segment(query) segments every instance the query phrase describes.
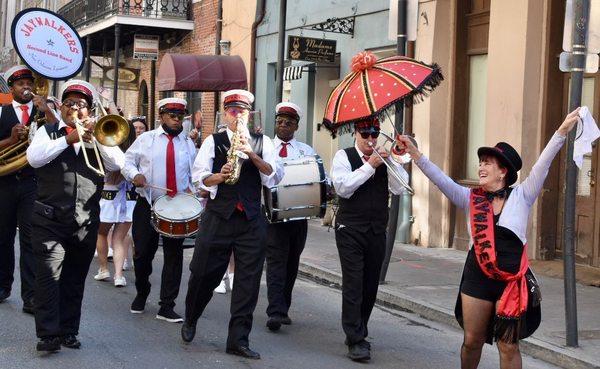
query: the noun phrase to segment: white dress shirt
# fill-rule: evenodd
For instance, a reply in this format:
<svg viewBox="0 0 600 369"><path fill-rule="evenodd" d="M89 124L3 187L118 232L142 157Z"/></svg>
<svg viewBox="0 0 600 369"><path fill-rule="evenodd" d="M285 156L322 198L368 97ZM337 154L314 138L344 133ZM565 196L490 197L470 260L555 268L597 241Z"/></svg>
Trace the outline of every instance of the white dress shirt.
<svg viewBox="0 0 600 369"><path fill-rule="evenodd" d="M306 156L311 156L317 154L315 150L310 146L297 140L293 138L288 142L287 149L287 157L281 158L282 160L291 159L297 159ZM276 155L278 156L284 142L280 138L276 136L273 140L274 147Z"/></svg>
<svg viewBox="0 0 600 369"><path fill-rule="evenodd" d="M331 176L334 187L338 196L345 198L350 198L358 188L374 175L376 170L363 158L364 154L354 145L364 165L353 171L349 160L345 150L340 150L334 155L331 171ZM403 193L405 189L401 184L394 176L389 174L388 168L388 185L389 191L396 195ZM392 160L399 174L408 182L408 174L400 164ZM386 165L382 163L381 165Z"/></svg>
<svg viewBox="0 0 600 369"><path fill-rule="evenodd" d="M158 128L144 133L139 136L130 147L125 154L125 165L121 171L126 180L131 181L136 175L141 174L146 178L148 184L165 187L167 178L166 169L166 154L168 142L167 134L160 125ZM176 179L178 192L182 192L193 189L191 179L191 170L196 154L196 150L192 141L183 132L173 139L175 154ZM143 188L137 188L136 191L150 203L166 193L166 191L149 187Z"/></svg>
<svg viewBox="0 0 600 369"><path fill-rule="evenodd" d="M206 186L203 180L213 174L212 170L215 153L214 139L212 135L205 139L195 160L192 171L192 181L201 189L209 191L211 200L215 198L217 194L218 185L210 186ZM269 187L277 185L284 176L283 166L274 148L273 143L268 136L263 135L262 154L262 159L270 165L272 169L272 174L266 175L259 171L262 185ZM230 142L233 135L233 133L228 127L226 131Z"/></svg>
<svg viewBox="0 0 600 369"><path fill-rule="evenodd" d="M31 117L32 111L34 106L32 101L31 101L26 104L21 104L13 100L11 104L12 104L14 110L20 124L24 124L27 123L22 121L22 111L20 107L22 105L27 105L29 108L27 112ZM61 119L60 114L54 110L50 109L54 114L55 115L57 120L60 121ZM2 111L2 106L0 106L0 116ZM44 114L40 112L41 116L42 115Z"/></svg>
<svg viewBox="0 0 600 369"><path fill-rule="evenodd" d="M67 142L66 135L56 139L51 139L44 127L37 130L26 152L28 162L34 168L39 168L49 163L57 157L66 149L70 146ZM98 149L103 161L106 171L120 171L124 164L124 155L118 146L112 147L108 147L98 144ZM77 155L81 148L81 141L72 145ZM58 124L59 130L68 125L61 120ZM92 148L91 144L85 143L85 148Z"/></svg>

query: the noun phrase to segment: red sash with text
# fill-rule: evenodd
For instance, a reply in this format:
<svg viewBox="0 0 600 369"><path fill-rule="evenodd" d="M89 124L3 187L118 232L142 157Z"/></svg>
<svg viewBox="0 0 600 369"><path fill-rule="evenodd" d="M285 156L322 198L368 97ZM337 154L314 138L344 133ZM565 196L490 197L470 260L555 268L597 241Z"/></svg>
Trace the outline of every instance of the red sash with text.
<svg viewBox="0 0 600 369"><path fill-rule="evenodd" d="M484 189L476 188L471 191L470 200L470 225L476 259L481 269L486 276L491 279L508 282L497 304L496 314L495 335L497 340L508 342L516 342L519 336L520 322L527 309L528 301L528 293L525 275L529 267L529 263L527 255L527 245L524 246L518 273L514 274L499 269L497 265L494 230L494 220L492 203L486 198Z"/></svg>

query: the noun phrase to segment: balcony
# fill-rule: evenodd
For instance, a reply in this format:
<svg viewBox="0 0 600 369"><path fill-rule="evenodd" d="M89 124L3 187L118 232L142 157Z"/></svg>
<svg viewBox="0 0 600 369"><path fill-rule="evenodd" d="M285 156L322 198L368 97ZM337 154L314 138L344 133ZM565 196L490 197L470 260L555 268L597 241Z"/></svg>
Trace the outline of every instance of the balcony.
<svg viewBox="0 0 600 369"><path fill-rule="evenodd" d="M74 0L59 9L58 13L72 24L82 38L88 38L90 46L90 55L103 55L115 49L115 35L119 35L119 47L124 47L133 44L134 34L159 35L164 47L165 40L178 40L194 29L191 0Z"/></svg>
<svg viewBox="0 0 600 369"><path fill-rule="evenodd" d="M86 27L114 16L129 16L154 19L190 20L190 6L191 1L187 0L74 0L59 9L58 13L65 18L78 29L82 27Z"/></svg>

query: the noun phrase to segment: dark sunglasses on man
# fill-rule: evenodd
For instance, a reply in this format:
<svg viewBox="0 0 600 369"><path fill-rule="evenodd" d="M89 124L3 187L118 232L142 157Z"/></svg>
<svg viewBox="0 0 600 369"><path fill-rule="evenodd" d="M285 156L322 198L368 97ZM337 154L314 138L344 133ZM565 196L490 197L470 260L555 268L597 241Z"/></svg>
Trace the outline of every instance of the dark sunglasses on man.
<svg viewBox="0 0 600 369"><path fill-rule="evenodd" d="M177 113L169 112L168 115L171 119L175 119L181 121L183 121L185 114L181 113Z"/></svg>
<svg viewBox="0 0 600 369"><path fill-rule="evenodd" d="M365 129L361 130L358 132L363 139L367 139L370 137L374 138L374 139L378 138L379 134L380 134L380 130L375 128L368 128L370 129Z"/></svg>

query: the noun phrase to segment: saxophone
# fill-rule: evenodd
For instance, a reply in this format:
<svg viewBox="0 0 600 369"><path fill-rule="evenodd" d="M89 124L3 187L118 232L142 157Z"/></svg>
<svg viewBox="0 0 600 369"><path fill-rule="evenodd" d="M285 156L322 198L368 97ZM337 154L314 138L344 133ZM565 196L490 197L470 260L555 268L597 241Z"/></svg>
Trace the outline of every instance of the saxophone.
<svg viewBox="0 0 600 369"><path fill-rule="evenodd" d="M243 162L249 158L248 155L239 150L241 146L241 138L244 136L248 138L247 129L244 123L241 119L237 119L236 130L233 134L231 141L231 145L227 153L227 163L231 165L231 169L230 176L226 179L224 183L229 185L233 185L238 182Z"/></svg>

